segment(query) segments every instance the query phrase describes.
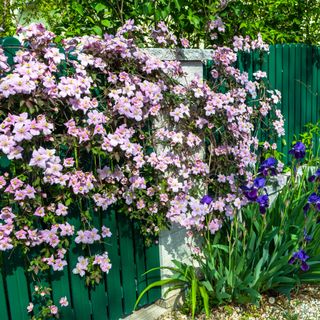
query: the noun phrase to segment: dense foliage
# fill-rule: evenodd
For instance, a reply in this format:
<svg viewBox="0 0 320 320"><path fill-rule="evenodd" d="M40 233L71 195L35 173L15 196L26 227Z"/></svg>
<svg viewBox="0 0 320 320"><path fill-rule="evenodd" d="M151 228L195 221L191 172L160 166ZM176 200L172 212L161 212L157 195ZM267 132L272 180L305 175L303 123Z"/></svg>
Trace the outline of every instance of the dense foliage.
<svg viewBox="0 0 320 320"><path fill-rule="evenodd" d="M79 36L85 34L96 34L101 35L106 32L113 33L128 19L134 19L141 25L148 27L155 27L158 22L165 21L177 38L187 38L192 47L209 46L211 41L210 36L207 31L211 20L218 14L222 17L226 25L226 33L219 37L220 44L230 42L234 34L254 36L260 32L264 40L270 43L286 43L301 42L317 44L320 40L319 27L319 20L320 8L318 0L307 0L303 1L295 0L212 0L206 1L174 0L170 1L164 0L151 1L147 0L136 1L112 0L104 1L100 0L58 0L54 1L34 0L30 1L18 0L5 0L0 5L0 9L3 13L0 17L0 25L4 30L3 35L13 35L17 24L26 24L39 19L47 24L52 31L64 37L69 36Z"/></svg>

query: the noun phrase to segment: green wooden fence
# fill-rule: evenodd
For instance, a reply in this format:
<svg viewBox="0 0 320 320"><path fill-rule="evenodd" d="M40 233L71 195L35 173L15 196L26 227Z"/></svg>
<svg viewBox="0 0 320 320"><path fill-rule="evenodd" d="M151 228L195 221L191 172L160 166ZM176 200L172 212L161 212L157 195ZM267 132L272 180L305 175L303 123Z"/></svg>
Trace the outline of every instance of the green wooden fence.
<svg viewBox="0 0 320 320"><path fill-rule="evenodd" d="M286 134L285 138L287 145L278 144L280 149L286 156L291 146L294 136L298 137L300 133L305 132L305 125L310 122L315 123L320 119L320 47L312 46L301 44L285 44L283 45L274 45L270 46L270 53L260 56L256 53L248 54L241 54L238 67L242 70L247 71L251 79L254 72L258 70L266 71L268 75L268 80L271 88L281 91L282 97L280 107L285 118L285 126ZM205 78L208 78L211 67L210 61L204 71ZM319 146L319 140L315 143Z"/></svg>
<svg viewBox="0 0 320 320"><path fill-rule="evenodd" d="M160 278L160 272L155 272L146 276L142 276L146 271L159 265L159 249L157 245L146 247L137 227L127 218L123 214L117 213L116 208L94 215L94 225L98 230L103 225L108 226L112 232L112 236L106 245L96 247L92 246L92 250L108 251L112 266L110 271L96 287L90 288L85 285L85 280L71 272L77 261L77 257L83 254L79 246L71 248L68 254L68 265L62 272L50 272L42 276L42 283L52 288L51 296L57 306L61 297L66 296L69 302L69 306L61 309L61 319L66 320L116 320L132 313L135 302L138 296L147 285ZM30 319L26 307L32 300L32 292L36 283L27 270L21 255L18 251L7 253L0 253L0 320L19 320ZM9 63L13 64L13 57L20 44L15 38L0 39L0 44L4 49L9 59ZM161 291L158 287L148 292L140 302L140 307L151 303L160 298ZM0 172L4 172L10 163L6 158L0 158ZM79 221L76 212L69 222L76 226Z"/></svg>
<svg viewBox="0 0 320 320"><path fill-rule="evenodd" d="M76 246L70 250L67 268L60 272L51 272L41 276L42 284L47 285L52 288L52 298L55 304L59 305L59 300L63 295L68 298L69 304L68 308L61 308L61 319L70 320L107 320L116 320L131 313L138 295L148 284L158 279L159 273L148 277L141 275L146 271L159 265L159 251L157 246L146 248L137 228L124 216L111 209L103 213L101 219L94 224L98 228L103 224L109 226L113 235L109 243L103 247L109 254L112 264L112 269L96 287L90 288L85 285L84 280L71 272L77 261L77 257L83 253ZM25 271L24 261L18 252L1 254L0 291L0 300L1 320L18 320L29 319L26 308L28 304L32 299L32 293L35 283L30 274ZM141 301L140 306L149 304L160 298L160 288L149 291Z"/></svg>

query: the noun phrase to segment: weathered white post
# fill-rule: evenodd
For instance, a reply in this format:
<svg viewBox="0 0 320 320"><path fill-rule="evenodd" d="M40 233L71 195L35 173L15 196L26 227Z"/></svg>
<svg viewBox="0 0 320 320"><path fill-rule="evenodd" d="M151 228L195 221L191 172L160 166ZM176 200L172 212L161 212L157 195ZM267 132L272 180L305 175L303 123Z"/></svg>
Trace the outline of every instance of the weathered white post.
<svg viewBox="0 0 320 320"><path fill-rule="evenodd" d="M186 76L183 78L179 79L182 84L188 84L197 76L201 79L203 79L204 64L206 60L210 60L213 52L212 50L191 49L161 49L153 48L146 50L147 52L161 60L177 60L181 62L182 68ZM174 267L172 260L187 261L190 256L190 250L187 244L188 240L186 229L174 224L170 230L162 231L159 238L159 243L160 265L165 266ZM162 290L162 296L163 298L160 302L162 306L170 307L174 302L177 292L171 291L164 299L164 294L167 288L163 287ZM162 279L166 278L170 273L168 270L162 269L161 274Z"/></svg>

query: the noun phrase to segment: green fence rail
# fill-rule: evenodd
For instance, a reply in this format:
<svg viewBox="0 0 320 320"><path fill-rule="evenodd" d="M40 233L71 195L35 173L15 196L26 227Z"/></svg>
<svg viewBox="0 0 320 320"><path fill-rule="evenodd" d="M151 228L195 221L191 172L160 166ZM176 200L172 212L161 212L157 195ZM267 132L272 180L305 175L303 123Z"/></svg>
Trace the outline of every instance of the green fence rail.
<svg viewBox="0 0 320 320"><path fill-rule="evenodd" d="M279 143L280 151L287 155L289 149L295 136L298 137L300 133L304 132L306 123L316 123L320 118L320 47L312 46L301 44L270 45L270 53L262 56L256 53L248 54L241 54L238 67L242 70L246 71L251 79L254 72L258 70L266 71L268 75L268 79L271 89L276 89L280 91L282 95L281 103L280 107L285 119L285 126L286 134L285 139L287 142L286 146ZM210 61L204 71L206 79L209 77L211 66ZM315 143L319 146L319 140Z"/></svg>
<svg viewBox="0 0 320 320"><path fill-rule="evenodd" d="M42 277L42 283L52 288L51 296L57 306L61 297L66 296L69 302L69 306L61 309L61 320L116 320L132 313L134 305L138 296L147 285L160 278L160 272L154 272L149 275L143 275L147 270L160 266L158 245L146 247L137 227L127 218L123 214L117 213L116 209L111 209L95 216L93 226L100 230L102 225L108 226L113 234L108 243L92 250L107 250L113 267L110 271L95 288L86 287L84 279L72 273L77 261L77 257L83 254L79 246L71 248L68 254L68 266L59 272L49 272ZM0 320L19 320L30 319L26 307L33 300L32 293L35 283L30 273L26 272L26 267L20 253L16 251L7 253L0 252ZM20 44L16 38L2 38L0 43L8 57L9 64L13 64L13 57ZM140 307L151 303L160 298L161 292L160 288L154 288L145 295L140 303ZM4 172L8 167L10 163L6 158L0 158L0 172ZM69 222L75 225L79 222L75 215Z"/></svg>

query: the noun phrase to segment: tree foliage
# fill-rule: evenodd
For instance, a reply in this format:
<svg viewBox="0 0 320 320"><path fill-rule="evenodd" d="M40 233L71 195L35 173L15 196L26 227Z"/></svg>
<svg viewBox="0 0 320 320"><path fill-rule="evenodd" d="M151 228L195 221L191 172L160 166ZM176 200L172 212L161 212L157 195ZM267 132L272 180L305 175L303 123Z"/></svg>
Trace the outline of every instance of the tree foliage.
<svg viewBox="0 0 320 320"><path fill-rule="evenodd" d="M10 35L14 33L17 24L26 24L36 20L45 21L48 27L57 34L64 36L77 36L85 34L96 34L100 35L106 32L113 33L128 19L133 19L141 25L150 27L162 20L174 31L177 37L186 37L193 47L206 47L209 42L208 23L218 15L222 17L227 27L227 31L220 40L220 44L230 41L233 34L249 35L253 37L260 32L264 40L270 43L290 43L303 42L317 45L320 41L319 24L320 9L319 0L212 0L205 1L201 0L111 0L3 0L0 4L0 25L4 30L1 35Z"/></svg>

